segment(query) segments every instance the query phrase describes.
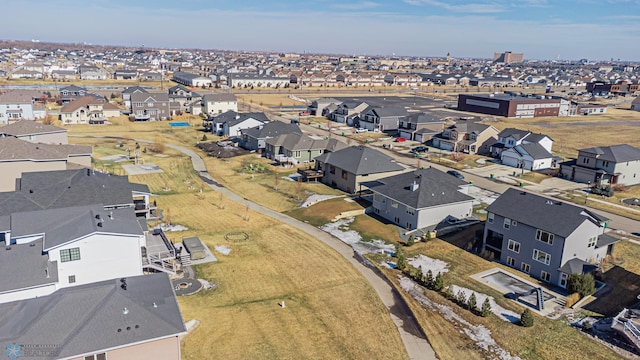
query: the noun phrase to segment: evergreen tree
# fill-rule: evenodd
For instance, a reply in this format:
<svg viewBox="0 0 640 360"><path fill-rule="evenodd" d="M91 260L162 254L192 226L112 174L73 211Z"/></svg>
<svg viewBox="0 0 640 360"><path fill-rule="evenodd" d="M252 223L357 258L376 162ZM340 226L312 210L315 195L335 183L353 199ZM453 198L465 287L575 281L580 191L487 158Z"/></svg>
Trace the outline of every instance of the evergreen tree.
<svg viewBox="0 0 640 360"><path fill-rule="evenodd" d="M483 317L487 317L491 312L491 306L488 296L483 303L482 305L481 312L481 316Z"/></svg>
<svg viewBox="0 0 640 360"><path fill-rule="evenodd" d="M426 284L427 288L432 289L434 289L434 281L433 274L431 269L430 268L427 272L426 277Z"/></svg>
<svg viewBox="0 0 640 360"><path fill-rule="evenodd" d="M457 295L456 300L459 305L464 307L465 306L467 301L465 293L461 290L459 290Z"/></svg>
<svg viewBox="0 0 640 360"><path fill-rule="evenodd" d="M520 320L520 324L525 327L532 327L534 323L534 319L532 314L530 310L528 308L526 309L525 309L521 316Z"/></svg>
<svg viewBox="0 0 640 360"><path fill-rule="evenodd" d="M440 272L436 275L433 287L433 290L440 292L444 287L445 286L443 277L441 273Z"/></svg>
<svg viewBox="0 0 640 360"><path fill-rule="evenodd" d="M407 241L406 245L409 246L410 246L414 245L415 241L413 235L410 235Z"/></svg>
<svg viewBox="0 0 640 360"><path fill-rule="evenodd" d="M476 311L477 301L475 293L472 293L467 302L467 306L470 311Z"/></svg>

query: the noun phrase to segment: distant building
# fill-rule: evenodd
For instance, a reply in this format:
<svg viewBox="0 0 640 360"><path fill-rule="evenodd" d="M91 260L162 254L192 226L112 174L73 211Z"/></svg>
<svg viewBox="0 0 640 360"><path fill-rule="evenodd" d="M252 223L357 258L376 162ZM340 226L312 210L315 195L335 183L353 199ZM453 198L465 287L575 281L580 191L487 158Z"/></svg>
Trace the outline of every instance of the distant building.
<svg viewBox="0 0 640 360"><path fill-rule="evenodd" d="M12 136L19 139L35 143L64 144L68 144L68 139L67 130L56 126L43 124L35 121L23 120L1 127L0 128L0 136Z"/></svg>
<svg viewBox="0 0 640 360"><path fill-rule="evenodd" d="M220 93L215 93L213 94L207 94L203 96L202 101L202 106L203 112L207 115L214 115L221 114L228 111L237 111L238 109L236 96L234 94Z"/></svg>
<svg viewBox="0 0 640 360"><path fill-rule="evenodd" d="M60 110L60 119L63 125L80 124L104 124L109 118L121 116L118 107L108 102L103 98L98 98L91 95L86 95L75 100L63 106Z"/></svg>
<svg viewBox="0 0 640 360"><path fill-rule="evenodd" d="M598 184L596 183L630 185L636 185L640 184L640 149L634 147L626 144L619 144L610 146L586 148L578 150L578 158L561 164L560 169L560 176L576 182Z"/></svg>
<svg viewBox="0 0 640 360"><path fill-rule="evenodd" d="M559 98L548 96L534 96L518 95L506 93L502 94L460 94L458 98L458 110L513 118L527 118L543 116L558 116L562 114L567 115L569 114L570 101Z"/></svg>
<svg viewBox="0 0 640 360"><path fill-rule="evenodd" d="M172 116L169 105L169 98L167 93L151 93L133 92L131 95L131 114L135 119L137 121L145 121L149 120L153 121L158 120L166 120L171 119Z"/></svg>
<svg viewBox="0 0 640 360"><path fill-rule="evenodd" d="M632 83L626 81L622 81L614 83L609 83L602 81L594 81L586 83L586 88L587 92L594 94L599 94L606 95L610 94L623 96L636 93L639 89L640 85L637 81Z"/></svg>
<svg viewBox="0 0 640 360"><path fill-rule="evenodd" d="M497 63L503 63L507 64L514 63L519 63L523 62L524 57L524 53L513 53L510 51L505 51L507 52L499 53L494 53L493 61Z"/></svg>
<svg viewBox="0 0 640 360"><path fill-rule="evenodd" d="M210 78L187 72L175 72L173 75L172 80L177 83L187 86L194 87L212 87L212 81Z"/></svg>
<svg viewBox="0 0 640 360"><path fill-rule="evenodd" d="M0 124L4 124L20 120L30 120L41 119L46 116L46 109L35 101L33 97L39 96L32 91L18 90L13 90L0 95Z"/></svg>

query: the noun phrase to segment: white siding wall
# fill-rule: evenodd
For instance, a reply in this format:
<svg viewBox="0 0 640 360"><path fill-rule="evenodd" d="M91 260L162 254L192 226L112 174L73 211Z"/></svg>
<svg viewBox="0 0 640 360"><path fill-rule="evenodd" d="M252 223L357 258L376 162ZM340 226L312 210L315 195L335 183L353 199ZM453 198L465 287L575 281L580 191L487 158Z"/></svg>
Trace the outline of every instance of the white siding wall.
<svg viewBox="0 0 640 360"><path fill-rule="evenodd" d="M141 244L143 240L143 235L133 236L98 234L94 234L87 237L49 251L49 260L58 262L59 287L73 286L90 283L121 277L133 276L142 274ZM80 260L64 262L60 262L60 250L76 248L80 248ZM76 276L76 283L69 284L68 278L71 274Z"/></svg>
<svg viewBox="0 0 640 360"><path fill-rule="evenodd" d="M56 284L51 284L40 287L32 288L27 290L15 291L0 293L0 303L4 303L14 301L28 299L48 295L56 291Z"/></svg>
<svg viewBox="0 0 640 360"><path fill-rule="evenodd" d="M418 216L418 228L421 228L436 224L442 221L449 216L452 216L460 219L468 217L472 214L473 202L470 200L466 202L444 205L420 210Z"/></svg>

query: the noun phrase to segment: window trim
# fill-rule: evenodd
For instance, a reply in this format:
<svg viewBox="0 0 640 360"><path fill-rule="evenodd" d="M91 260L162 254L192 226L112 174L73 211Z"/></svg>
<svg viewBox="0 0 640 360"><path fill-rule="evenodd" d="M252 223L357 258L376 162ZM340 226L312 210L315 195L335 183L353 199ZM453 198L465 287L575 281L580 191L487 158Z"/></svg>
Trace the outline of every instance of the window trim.
<svg viewBox="0 0 640 360"><path fill-rule="evenodd" d="M507 257L506 261L508 266L515 267L515 258L508 256Z"/></svg>
<svg viewBox="0 0 640 360"><path fill-rule="evenodd" d="M76 246L76 248L65 249L61 249L59 253L61 262L65 262L76 261L81 260L80 248Z"/></svg>
<svg viewBox="0 0 640 360"><path fill-rule="evenodd" d="M546 265L550 265L551 259L551 254L549 254L545 252L538 249L534 249L532 258L536 261ZM544 254L545 261L541 261L539 258L541 254Z"/></svg>
<svg viewBox="0 0 640 360"><path fill-rule="evenodd" d="M488 212L487 215L487 222L489 223L493 223L494 221L494 215L495 217L494 213Z"/></svg>
<svg viewBox="0 0 640 360"><path fill-rule="evenodd" d="M520 268L522 272L524 272L528 274L530 273L531 268L530 264L528 264L524 262L521 263L521 268Z"/></svg>
<svg viewBox="0 0 640 360"><path fill-rule="evenodd" d="M511 252L519 253L521 245L520 243L511 239L508 239L508 250L513 251Z"/></svg>
<svg viewBox="0 0 640 360"><path fill-rule="evenodd" d="M540 229L536 229L536 234L535 238L539 241L550 245L553 245L554 240L555 236L554 234ZM543 234L547 234L547 241L541 239Z"/></svg>
<svg viewBox="0 0 640 360"><path fill-rule="evenodd" d="M509 228L510 230L511 224L511 219L505 217L503 223L503 228L508 230Z"/></svg>
<svg viewBox="0 0 640 360"><path fill-rule="evenodd" d="M541 277L540 275L541 280L545 282L550 283L550 276L551 274L543 270L541 272ZM546 278L545 276L546 274Z"/></svg>

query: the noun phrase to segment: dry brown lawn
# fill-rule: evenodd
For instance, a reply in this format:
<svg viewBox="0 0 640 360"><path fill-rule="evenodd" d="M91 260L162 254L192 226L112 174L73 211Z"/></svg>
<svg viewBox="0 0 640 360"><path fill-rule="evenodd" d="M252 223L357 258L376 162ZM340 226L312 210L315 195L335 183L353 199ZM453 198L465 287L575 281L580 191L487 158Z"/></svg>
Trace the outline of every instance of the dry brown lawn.
<svg viewBox="0 0 640 360"><path fill-rule="evenodd" d="M474 324L482 324L491 330L491 334L498 344L512 353L526 359L564 359L575 358L575 350L580 348L580 357L587 359L612 359L620 357L607 348L585 336L575 329L560 321L549 320L536 315L534 327L526 328L507 323L494 316L483 318L464 310L433 291L427 291L428 297L434 301L450 306L468 321ZM438 239L423 243L418 243L407 250L407 257L419 253L448 262L451 270L445 276L445 283L451 283L493 296L501 306L519 313L523 311L522 307L509 300L503 298L502 294L470 278L470 275L498 266L509 272L514 271L496 263L487 261L446 242ZM476 346L456 327L437 313L423 308L413 299L405 296L440 359L473 359L482 358ZM396 270L383 269L388 278L397 286ZM524 274L515 272L519 277Z"/></svg>

